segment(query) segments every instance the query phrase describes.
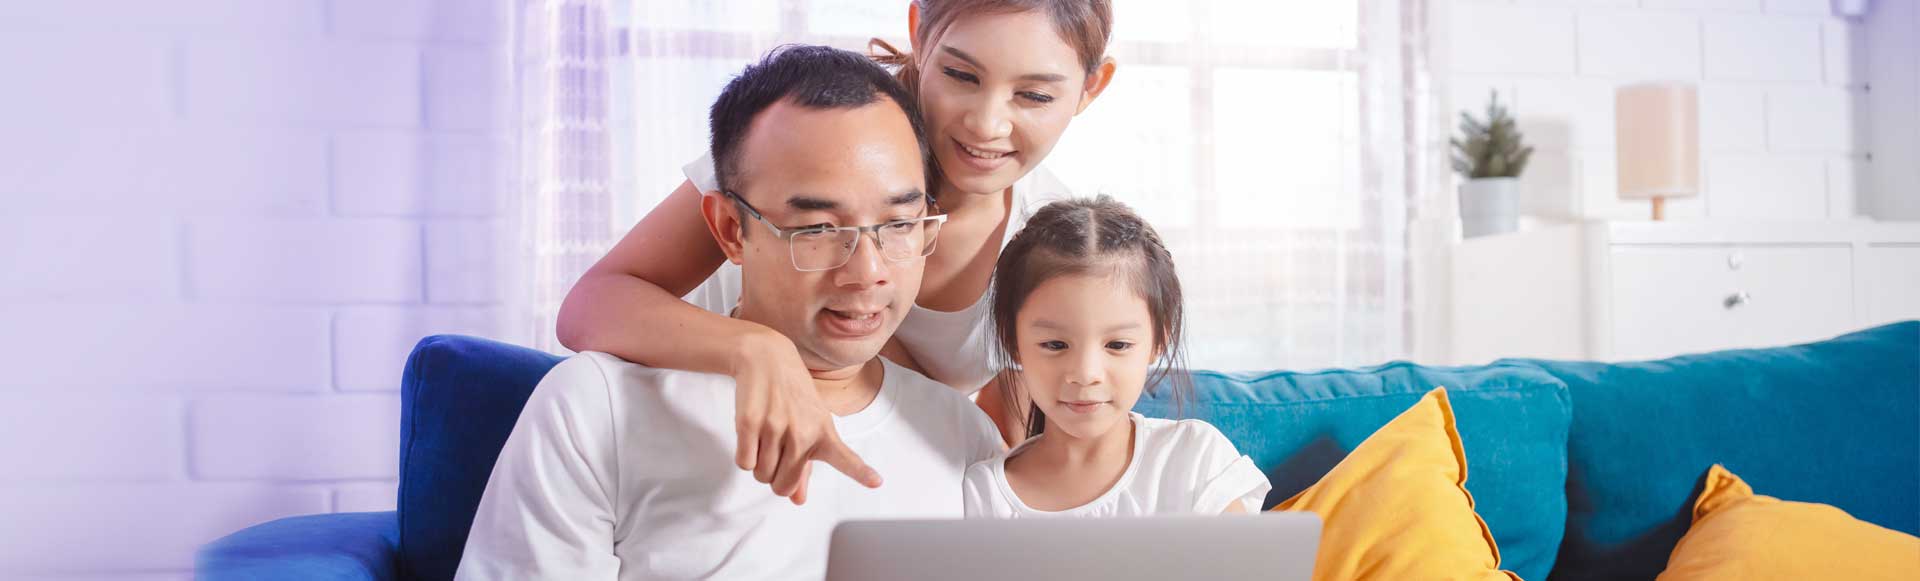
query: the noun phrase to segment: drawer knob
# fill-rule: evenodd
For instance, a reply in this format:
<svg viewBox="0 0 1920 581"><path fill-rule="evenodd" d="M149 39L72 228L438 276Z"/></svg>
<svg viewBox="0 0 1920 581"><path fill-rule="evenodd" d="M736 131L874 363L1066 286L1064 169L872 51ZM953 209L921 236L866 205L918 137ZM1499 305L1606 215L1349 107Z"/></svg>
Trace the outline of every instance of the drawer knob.
<svg viewBox="0 0 1920 581"><path fill-rule="evenodd" d="M1748 292L1740 291L1727 296L1723 301L1723 306L1727 309L1733 309L1749 303L1752 297Z"/></svg>
<svg viewBox="0 0 1920 581"><path fill-rule="evenodd" d="M1738 251L1727 254L1726 263L1730 270L1738 270L1744 265L1744 255Z"/></svg>

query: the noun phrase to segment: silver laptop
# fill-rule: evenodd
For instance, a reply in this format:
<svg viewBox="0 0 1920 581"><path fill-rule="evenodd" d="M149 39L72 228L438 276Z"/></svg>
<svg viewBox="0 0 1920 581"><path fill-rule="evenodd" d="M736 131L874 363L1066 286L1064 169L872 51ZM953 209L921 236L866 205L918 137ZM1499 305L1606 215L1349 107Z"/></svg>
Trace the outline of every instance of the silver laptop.
<svg viewBox="0 0 1920 581"><path fill-rule="evenodd" d="M1320 520L1309 512L1238 515L1125 518L1089 518L853 521L841 522L833 531L826 580L832 581L916 580L921 581L1035 580L1064 581L1098 580L1257 579L1280 581L1310 581L1320 533Z"/></svg>

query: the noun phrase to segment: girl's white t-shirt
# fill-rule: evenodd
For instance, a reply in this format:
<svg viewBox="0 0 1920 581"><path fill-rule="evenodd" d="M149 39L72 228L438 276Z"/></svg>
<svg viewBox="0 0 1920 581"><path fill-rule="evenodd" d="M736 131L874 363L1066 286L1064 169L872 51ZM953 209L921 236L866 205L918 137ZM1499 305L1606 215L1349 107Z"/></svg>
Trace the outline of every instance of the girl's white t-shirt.
<svg viewBox="0 0 1920 581"><path fill-rule="evenodd" d="M969 394L982 388L996 373L990 358L993 342L988 292L983 294L973 304L959 311L938 311L915 305L897 329L895 336L932 379ZM1011 212L1000 245L1001 250L1026 223L1033 213L1048 203L1071 197L1064 183L1040 165L1012 185ZM732 310L740 297L740 269L727 261L707 280L683 298L706 310L724 315ZM703 193L719 190L710 153L685 165L683 170L688 180Z"/></svg>
<svg viewBox="0 0 1920 581"><path fill-rule="evenodd" d="M1134 426L1133 457L1117 483L1098 498L1081 506L1058 511L1042 511L1026 505L1013 490L1006 475L1006 459L1019 454L1038 439L1031 439L994 458L972 464L964 475L963 489L967 518L1079 517L1114 517L1183 514L1217 515L1237 501L1247 513L1258 513L1271 486L1266 476L1217 429L1204 421L1147 418L1137 413L1129 413Z"/></svg>

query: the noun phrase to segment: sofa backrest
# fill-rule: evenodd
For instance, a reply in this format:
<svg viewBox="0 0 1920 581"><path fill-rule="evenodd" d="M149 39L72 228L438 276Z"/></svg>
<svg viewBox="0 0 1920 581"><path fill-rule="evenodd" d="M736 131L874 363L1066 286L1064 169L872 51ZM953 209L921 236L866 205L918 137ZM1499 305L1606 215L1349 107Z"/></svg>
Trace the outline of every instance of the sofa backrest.
<svg viewBox="0 0 1920 581"><path fill-rule="evenodd" d="M1564 452L1569 417L1566 387L1551 375L1530 366L1443 369L1399 363L1358 370L1245 374L1196 373L1196 399L1178 407L1185 417L1203 418L1215 424L1268 474L1275 487L1268 506L1311 485L1362 440L1436 386L1448 386L1469 463L1468 487L1501 547L1508 569L1544 577L1564 529ZM421 340L409 358L403 378L399 514L401 570L410 578L451 580L491 470L533 387L562 358L534 350L472 337L437 335ZM1137 409L1149 415L1170 417L1176 408L1164 392L1144 397Z"/></svg>
<svg viewBox="0 0 1920 581"><path fill-rule="evenodd" d="M1274 487L1265 504L1270 507L1315 483L1362 441L1436 387L1447 387L1468 465L1466 485L1500 549L1503 567L1528 579L1544 579L1551 568L1565 527L1565 449L1570 419L1570 397L1564 384L1548 373L1527 365L1444 368L1395 363L1369 368L1310 372L1194 373L1195 397L1177 406L1168 390L1159 386L1144 396L1135 409L1148 416L1199 418L1216 426L1266 473Z"/></svg>
<svg viewBox="0 0 1920 581"><path fill-rule="evenodd" d="M1820 342L1789 347L1725 351L1648 362L1618 363L1535 361L1507 362L1537 366L1566 382L1573 396L1573 425L1568 447L1568 526L1554 579L1652 579L1662 570L1675 544L1688 528L1692 502L1709 467L1718 462L1748 482L1757 493L1788 500L1831 504L1867 522L1912 534L1920 534L1920 322L1906 322L1871 329Z"/></svg>
<svg viewBox="0 0 1920 581"><path fill-rule="evenodd" d="M398 504L400 569L405 577L432 580L452 579L489 474L527 399L540 380L561 358L544 352L483 339L452 335L436 335L420 340L409 357L402 379L400 481Z"/></svg>

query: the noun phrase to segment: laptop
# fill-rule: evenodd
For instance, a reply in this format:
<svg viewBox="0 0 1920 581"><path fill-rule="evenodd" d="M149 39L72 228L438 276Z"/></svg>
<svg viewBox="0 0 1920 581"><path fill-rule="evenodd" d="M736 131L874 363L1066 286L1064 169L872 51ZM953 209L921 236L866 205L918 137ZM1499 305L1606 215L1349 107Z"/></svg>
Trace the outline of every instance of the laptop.
<svg viewBox="0 0 1920 581"><path fill-rule="evenodd" d="M1214 579L1260 579L1278 581L1310 581L1322 523L1316 515L1304 511L1245 515L1101 518L845 521L833 530L826 577L827 581L917 580L924 581L1041 580L1056 581Z"/></svg>

